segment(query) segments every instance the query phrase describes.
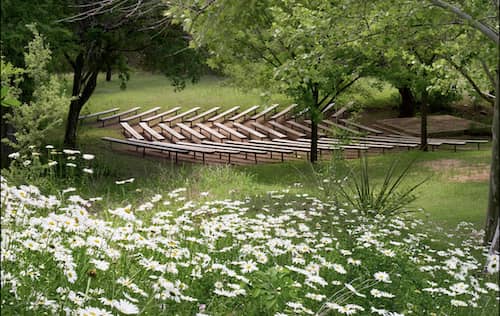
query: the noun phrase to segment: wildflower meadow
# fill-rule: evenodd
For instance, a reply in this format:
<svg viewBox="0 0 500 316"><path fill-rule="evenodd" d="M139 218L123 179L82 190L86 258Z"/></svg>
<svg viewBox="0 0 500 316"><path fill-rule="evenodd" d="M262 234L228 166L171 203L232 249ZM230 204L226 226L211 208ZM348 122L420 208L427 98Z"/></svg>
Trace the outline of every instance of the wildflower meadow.
<svg viewBox="0 0 500 316"><path fill-rule="evenodd" d="M383 315L493 315L498 307L498 288L499 254L488 256L488 249L482 245L482 233L464 221L448 232L428 220L419 219L412 215L377 215L350 208L345 204L306 194L293 193L287 189L241 199L213 199L210 192L201 192L199 200L189 200L183 187L150 196L148 200L95 212L103 207L101 197L81 197L74 188L62 188L54 195L44 194L43 189L28 184L16 185L1 177L1 303L3 315L40 314L77 315ZM94 155L60 151L58 165L51 160L39 163L45 171L63 164L71 173L93 176L89 165ZM117 179L116 184L125 190L135 179ZM30 169L35 164L18 161L19 168Z"/></svg>

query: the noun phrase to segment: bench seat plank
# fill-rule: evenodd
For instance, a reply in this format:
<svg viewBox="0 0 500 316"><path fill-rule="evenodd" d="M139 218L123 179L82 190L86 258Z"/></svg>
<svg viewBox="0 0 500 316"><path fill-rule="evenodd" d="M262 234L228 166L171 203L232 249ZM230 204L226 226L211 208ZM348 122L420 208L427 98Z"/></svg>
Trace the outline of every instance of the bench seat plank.
<svg viewBox="0 0 500 316"><path fill-rule="evenodd" d="M186 138L186 137L167 125L162 123L160 123L157 125L161 128L163 136L164 136L172 140L172 142L175 137L178 140L185 140Z"/></svg>
<svg viewBox="0 0 500 316"><path fill-rule="evenodd" d="M203 119L208 116L212 114L217 114L218 110L221 108L219 107L215 107L208 110L190 118L185 121L191 123L191 127L192 125L192 123L198 120Z"/></svg>
<svg viewBox="0 0 500 316"><path fill-rule="evenodd" d="M89 118L95 117L98 119L100 115L108 114L110 113L114 113L120 110L119 106L114 108L108 109L100 112L92 113L85 115L79 116L79 120L83 120Z"/></svg>
<svg viewBox="0 0 500 316"><path fill-rule="evenodd" d="M289 136L292 135L292 137L306 137L306 134L299 132L290 128L275 121L268 121L268 125L269 124L275 128L276 128L288 134Z"/></svg>
<svg viewBox="0 0 500 316"><path fill-rule="evenodd" d="M235 112L240 108L240 106L236 106L234 107L229 109L207 120L210 122L215 122L221 119L223 119L224 122L227 116L234 113Z"/></svg>
<svg viewBox="0 0 500 316"><path fill-rule="evenodd" d="M176 115L181 107L177 106L178 107L175 107L166 111L162 112L152 116L144 118L141 119L142 122L145 122L149 124L150 122L155 120L158 119L163 120L165 116L173 114Z"/></svg>
<svg viewBox="0 0 500 316"><path fill-rule="evenodd" d="M247 133L247 135L251 137L252 136L261 139L267 138L267 136L261 133L242 124L235 122L233 124L234 128L235 127L239 130L245 133Z"/></svg>
<svg viewBox="0 0 500 316"><path fill-rule="evenodd" d="M250 120L257 120L261 118L266 118L264 117L272 111L275 111L279 104L273 104L273 105L256 114L251 117L250 116Z"/></svg>
<svg viewBox="0 0 500 316"><path fill-rule="evenodd" d="M140 122L139 125L142 129L145 134L149 135L151 139L161 140L165 140L165 137L160 134L146 123L144 122Z"/></svg>
<svg viewBox="0 0 500 316"><path fill-rule="evenodd" d="M182 132L188 133L183 135L185 135L191 139L195 138L201 140L205 139L206 137L200 133L188 126L183 123L179 123L175 124L181 129L181 133Z"/></svg>
<svg viewBox="0 0 500 316"><path fill-rule="evenodd" d="M356 128L364 130L371 133L378 134L383 134L383 132L381 131L367 126L354 122L344 119L340 119L340 121L347 125L350 125L356 127Z"/></svg>
<svg viewBox="0 0 500 316"><path fill-rule="evenodd" d="M167 146L170 144L163 143L161 144L165 144L165 146L161 146L153 142L137 140L133 140L127 139L129 140L118 139L110 137L102 137L101 139L108 142L134 146L138 147L154 149L173 152L178 153L186 154L190 152L189 151L171 146Z"/></svg>
<svg viewBox="0 0 500 316"><path fill-rule="evenodd" d="M333 122L325 119L325 120L322 121L322 123L325 123L330 126L326 126L320 123L319 122L318 127L324 129L322 130L331 131L333 127L334 128L342 129L343 130L356 135L361 135L361 133L357 131L347 127ZM306 121L310 123L310 120L308 120Z"/></svg>
<svg viewBox="0 0 500 316"><path fill-rule="evenodd" d="M266 154L270 151L253 146L249 143L247 142L227 141L223 143L217 143L208 141L204 141L201 143L209 145L219 146L227 148L233 148L241 151L245 153L262 154Z"/></svg>
<svg viewBox="0 0 500 316"><path fill-rule="evenodd" d="M272 139L274 137L279 138L287 138L287 136L279 132L268 127L263 125L256 122L252 122L251 124L255 127L256 130L259 130L263 132L268 134Z"/></svg>
<svg viewBox="0 0 500 316"><path fill-rule="evenodd" d="M168 118L163 121L163 122L167 123L171 126L173 122L179 119L182 119L187 116L194 113L195 114L197 113L200 108L201 107L195 107L193 108L188 110L184 112Z"/></svg>
<svg viewBox="0 0 500 316"><path fill-rule="evenodd" d="M229 119L231 121L237 121L242 118L245 119L246 119L247 115L251 114L249 113L255 114L255 113L260 106L259 105L255 105L251 107L238 114L234 116Z"/></svg>
<svg viewBox="0 0 500 316"><path fill-rule="evenodd" d="M214 154L215 153L221 153L238 154L242 151L239 150L234 148L224 148L220 146L211 145L203 143L201 144L183 142L179 142L178 144L189 147L196 148L212 150ZM213 144L218 144L220 145L222 143L215 143Z"/></svg>
<svg viewBox="0 0 500 316"><path fill-rule="evenodd" d="M278 113L277 113L270 117L271 120L276 120L286 115L296 107L299 106L296 104L292 104L283 110Z"/></svg>
<svg viewBox="0 0 500 316"><path fill-rule="evenodd" d="M144 137L140 134L131 126L128 123L124 122L120 122L121 127L123 128L123 132L126 134L131 136L136 139L143 140L144 140Z"/></svg>
<svg viewBox="0 0 500 316"><path fill-rule="evenodd" d="M131 113L136 112L141 108L139 107L134 107L132 108L122 112L118 113L105 117L99 118L98 121L102 122L104 127L104 123L107 121L117 118L120 120L121 116L127 115Z"/></svg>
<svg viewBox="0 0 500 316"><path fill-rule="evenodd" d="M247 136L225 125L217 122L214 122L214 126L216 126L219 130L220 131L222 130L228 133L230 140L231 138L231 136L235 136L240 139L247 139Z"/></svg>
<svg viewBox="0 0 500 316"><path fill-rule="evenodd" d="M131 116L123 118L120 119L121 122L128 122L139 118L139 119L150 114L155 113L162 108L160 107L155 107L153 108L148 110Z"/></svg>
<svg viewBox="0 0 500 316"><path fill-rule="evenodd" d="M220 140L228 138L226 136L207 126L201 123L196 123L196 125L200 130L201 131L199 132L204 131L209 134L209 137L211 140L212 136Z"/></svg>

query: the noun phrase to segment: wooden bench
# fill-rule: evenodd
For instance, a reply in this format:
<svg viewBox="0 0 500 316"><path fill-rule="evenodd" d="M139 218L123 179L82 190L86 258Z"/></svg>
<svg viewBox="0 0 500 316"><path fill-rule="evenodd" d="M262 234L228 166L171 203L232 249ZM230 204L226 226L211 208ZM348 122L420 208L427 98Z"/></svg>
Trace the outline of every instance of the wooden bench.
<svg viewBox="0 0 500 316"><path fill-rule="evenodd" d="M291 127L295 127L297 129L306 133L311 134L311 132L312 132L310 128L299 123L291 120L285 122L291 126Z"/></svg>
<svg viewBox="0 0 500 316"><path fill-rule="evenodd" d="M142 122L146 122L148 125L152 125L150 123L158 119L161 121L167 116L173 114L175 115L179 112L177 111L181 108L178 106L168 110L149 117L141 119Z"/></svg>
<svg viewBox="0 0 500 316"><path fill-rule="evenodd" d="M299 132L290 128L275 121L269 121L268 124L269 124L274 128L276 128L288 134L289 137L290 135L295 138L306 137L306 134L304 133Z"/></svg>
<svg viewBox="0 0 500 316"><path fill-rule="evenodd" d="M230 140L231 139L233 139L230 137L234 136L241 140L243 139L247 139L247 136L225 125L217 122L214 122L214 126L217 127L219 132L222 130L222 131L226 132Z"/></svg>
<svg viewBox="0 0 500 316"><path fill-rule="evenodd" d="M250 143L256 144L262 147L267 148L272 148L290 150L294 152L295 152L296 157L298 157L298 153L306 153L306 156L308 160L309 158L310 150L310 146L304 146L300 145L296 146L293 144L276 142L274 141L268 141L250 140ZM317 150L321 151L321 145Z"/></svg>
<svg viewBox="0 0 500 316"><path fill-rule="evenodd" d="M347 111L353 106L354 102L352 101L351 101L348 103L333 114L330 116L336 120L337 120L343 116L346 111Z"/></svg>
<svg viewBox="0 0 500 316"><path fill-rule="evenodd" d="M290 140L280 139L276 139L272 141L274 142L273 143L293 148L298 148L302 149L302 151L307 153L307 158L309 158L309 155L311 150L311 146L310 141L308 142ZM318 143L317 146L317 150L320 156L322 156L324 151L328 152L337 151L342 149L341 147L337 146L329 145Z"/></svg>
<svg viewBox="0 0 500 316"><path fill-rule="evenodd" d="M373 142L357 141L353 141L346 144L342 141L337 139L331 138L320 138L319 140L318 138L318 143L334 144L338 145L341 144L359 146L365 146L369 148L379 148L383 150L387 149L391 149L395 147L392 145L381 143Z"/></svg>
<svg viewBox="0 0 500 316"><path fill-rule="evenodd" d="M140 108L141 107L136 107L132 108L123 112L117 113L113 115L105 117L100 118L97 120L102 122L102 126L104 126L105 122L108 121L112 120L116 118L120 119L122 116L127 115L131 113L137 113Z"/></svg>
<svg viewBox="0 0 500 316"><path fill-rule="evenodd" d="M271 120L277 120L286 115L296 107L299 105L295 104L292 104L283 110L277 113L270 117Z"/></svg>
<svg viewBox="0 0 500 316"><path fill-rule="evenodd" d="M161 129L161 134L162 132L163 136L169 139L173 142L177 142L174 140L177 139L177 141L181 141L186 139L185 136L179 133L175 130L167 125L162 123L159 123L158 125Z"/></svg>
<svg viewBox="0 0 500 316"><path fill-rule="evenodd" d="M321 111L324 115L325 114L332 109L334 109L335 105L335 102L334 102L332 103L331 103L325 106Z"/></svg>
<svg viewBox="0 0 500 316"><path fill-rule="evenodd" d="M181 119L191 114L196 114L200 108L201 107L196 107L176 115L168 118L163 121L163 122L168 123L169 126L173 126L172 125L176 120Z"/></svg>
<svg viewBox="0 0 500 316"><path fill-rule="evenodd" d="M209 150L213 151L213 153L219 154L219 159L222 159L222 154L227 154L228 156L228 163L231 163L231 155L238 154L242 151L232 148L225 148L218 146L211 145L205 144L197 144L180 142L179 144L180 144L184 146L188 146L185 148L192 148L202 150ZM204 156L203 158L203 162L205 160ZM221 144L219 143L214 143L217 144Z"/></svg>
<svg viewBox="0 0 500 316"><path fill-rule="evenodd" d="M318 123L318 127L323 129L327 131L332 131L332 128L335 128L340 129L355 135L361 135L361 133L360 132L347 127L333 122L325 119L321 122L330 126L326 126L320 123L319 125Z"/></svg>
<svg viewBox="0 0 500 316"><path fill-rule="evenodd" d="M367 146L357 145L351 145L335 144L331 144L331 146L326 144L322 144L318 142L318 148L324 149L327 150L333 150L344 149L357 150L359 156L361 155L361 151L366 151L369 149ZM283 142L296 145L299 143L308 144L310 147L311 139L302 139L295 141L279 139L274 140L277 142Z"/></svg>
<svg viewBox="0 0 500 316"><path fill-rule="evenodd" d="M144 135L151 140L155 139L160 141L165 140L165 137L160 134L146 123L144 122L140 122L139 125L142 128L143 132Z"/></svg>
<svg viewBox="0 0 500 316"><path fill-rule="evenodd" d="M212 154L216 153L216 150L208 148L193 146L198 144L186 143L178 143L174 144L154 141L155 142L148 142L156 146L168 148L173 148L185 151L187 151L187 153L192 153L194 159L198 159L197 158L196 154L201 154L203 163L205 163L205 155L208 154ZM142 141L136 141L139 142L144 142Z"/></svg>
<svg viewBox="0 0 500 316"><path fill-rule="evenodd" d="M153 108L148 110L131 116L123 118L120 119L121 122L128 122L136 119L140 119L148 115L157 113L161 108L162 107L155 107Z"/></svg>
<svg viewBox="0 0 500 316"><path fill-rule="evenodd" d="M255 105L251 107L238 114L234 116L229 119L231 121L237 121L241 119L241 118L246 119L248 115L252 115L256 113L257 109L261 106L257 105Z"/></svg>
<svg viewBox="0 0 500 316"><path fill-rule="evenodd" d="M229 109L207 120L210 122L215 122L221 119L223 120L221 121L225 121L227 116L232 114L237 111L240 107L241 106L236 106L234 107Z"/></svg>
<svg viewBox="0 0 500 316"><path fill-rule="evenodd" d="M211 128L201 123L196 123L196 125L200 130L201 133L203 131L208 134L209 139L212 140L212 137L214 137L220 140L226 139L227 138L226 136Z"/></svg>
<svg viewBox="0 0 500 316"><path fill-rule="evenodd" d="M383 131L378 130L367 126L344 119L340 119L340 121L347 125L349 125L358 128L359 130L363 130L370 133L377 134L383 134Z"/></svg>
<svg viewBox="0 0 500 316"><path fill-rule="evenodd" d="M234 128L235 127L240 131L247 134L248 137L255 137L259 139L263 139L267 138L267 136L261 133L242 124L235 122L233 124Z"/></svg>
<svg viewBox="0 0 500 316"><path fill-rule="evenodd" d="M120 122L120 124L123 129L124 134L128 137L132 137L139 140L144 140L144 137L139 133L132 127L126 122Z"/></svg>
<svg viewBox="0 0 500 316"><path fill-rule="evenodd" d="M118 139L110 137L102 137L102 140L109 142L111 144L115 143L132 146L136 147L136 149L141 148L143 149L142 154L145 155L146 149L159 150L160 152L167 151L171 156L171 153L175 153L175 161L178 162L178 154L188 154L190 151L173 147L165 146L160 146L154 143L140 141L134 140L126 140Z"/></svg>
<svg viewBox="0 0 500 316"><path fill-rule="evenodd" d="M291 154L294 152L290 149L276 148L268 148L254 144L243 142L228 141L224 143L213 143L214 145L223 146L230 148L238 149L245 153L253 153L256 164L257 162L257 154L270 154L270 158L273 158L272 153L279 153L281 157L281 161L284 161L284 154ZM205 141L204 143L209 143Z"/></svg>
<svg viewBox="0 0 500 316"><path fill-rule="evenodd" d="M292 116L292 119L296 121L300 118L303 118L304 115L309 112L309 108L306 108L297 113Z"/></svg>
<svg viewBox="0 0 500 316"><path fill-rule="evenodd" d="M250 123L254 126L256 130L259 130L269 135L270 138L287 138L287 136L279 132L268 127L263 125L256 122L254 122Z"/></svg>
<svg viewBox="0 0 500 316"><path fill-rule="evenodd" d="M200 141L205 139L206 137L202 134L198 132L190 127L182 123L177 123L176 125L181 129L181 133L182 133L190 139L193 140L193 138Z"/></svg>
<svg viewBox="0 0 500 316"><path fill-rule="evenodd" d="M269 107L258 113L250 117L250 120L254 120L255 121L261 118L265 118L266 115L272 112L274 113L276 112L276 108L280 105L278 104L274 104Z"/></svg>
<svg viewBox="0 0 500 316"><path fill-rule="evenodd" d="M79 116L79 120L84 120L84 119L96 117L97 121L99 120L99 116L101 115L118 112L120 108L118 107L114 107L116 108L113 108L99 112L87 114L88 115L83 115Z"/></svg>
<svg viewBox="0 0 500 316"><path fill-rule="evenodd" d="M193 123L198 120L203 119L207 118L206 117L217 113L220 108L221 107L215 107L208 110L197 115L186 120L186 122L189 122L192 128Z"/></svg>

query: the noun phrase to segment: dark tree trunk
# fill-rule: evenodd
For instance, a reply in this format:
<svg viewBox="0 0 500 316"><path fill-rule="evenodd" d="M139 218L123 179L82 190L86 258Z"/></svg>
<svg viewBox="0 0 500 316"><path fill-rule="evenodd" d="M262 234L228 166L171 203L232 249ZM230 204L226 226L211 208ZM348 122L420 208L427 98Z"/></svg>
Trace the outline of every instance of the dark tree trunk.
<svg viewBox="0 0 500 316"><path fill-rule="evenodd" d="M415 101L414 97L410 88L406 86L398 88L399 93L401 97L401 102L399 106L399 117L413 117L415 114Z"/></svg>
<svg viewBox="0 0 500 316"><path fill-rule="evenodd" d="M500 150L499 146L500 128L500 98L500 64L497 69L496 78L496 97L494 106L492 126L492 155L490 171L488 207L485 226L485 243L491 242L498 224L500 213L500 189L499 185L500 181Z"/></svg>
<svg viewBox="0 0 500 316"><path fill-rule="evenodd" d="M310 112L311 118L311 137L310 158L310 162L313 163L317 162L318 158L318 133L319 107L318 103L319 97L319 92L317 86L312 87L313 107Z"/></svg>
<svg viewBox="0 0 500 316"><path fill-rule="evenodd" d="M421 110L421 140L420 149L423 151L428 151L428 140L427 133L428 135L427 128L427 119L428 105L426 100L423 100L423 101L420 106Z"/></svg>
<svg viewBox="0 0 500 316"><path fill-rule="evenodd" d="M71 102L68 114L65 134L64 143L64 147L76 148L77 144L77 138L78 118L82 109L92 94L96 87L99 70L98 68L83 74L85 61L82 53L80 53L72 64L74 69L72 95L74 99Z"/></svg>
<svg viewBox="0 0 500 316"><path fill-rule="evenodd" d="M65 148L76 148L77 131L79 114L81 110L81 105L79 99L74 99L76 100L71 101L70 108L68 114L65 134L64 143Z"/></svg>
<svg viewBox="0 0 500 316"><path fill-rule="evenodd" d="M311 138L310 157L310 162L313 163L317 162L318 158L317 156L318 148L317 144L318 142L318 124L316 120L315 119L311 119Z"/></svg>
<svg viewBox="0 0 500 316"><path fill-rule="evenodd" d="M106 79L104 79L108 82L112 80L112 69L110 65L107 65L106 68Z"/></svg>

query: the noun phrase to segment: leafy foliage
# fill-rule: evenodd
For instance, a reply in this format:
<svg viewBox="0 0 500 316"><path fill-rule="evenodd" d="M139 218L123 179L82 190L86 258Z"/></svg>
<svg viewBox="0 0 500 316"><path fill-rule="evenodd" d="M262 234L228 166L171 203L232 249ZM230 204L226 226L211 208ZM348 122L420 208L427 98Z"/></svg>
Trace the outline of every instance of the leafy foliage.
<svg viewBox="0 0 500 316"><path fill-rule="evenodd" d="M62 124L62 114L65 108L70 103L70 98L66 95L63 82L54 75L50 75L47 68L51 58L51 50L45 42L44 36L40 35L35 26L30 26L34 36L33 41L29 43L28 50L25 54L25 62L27 66L24 73L33 79L35 89L33 93L33 100L28 103L24 103L12 109L12 113L5 114L4 117L16 130L15 134L16 142L12 142L6 139L2 141L8 142L13 147L25 152L30 145L34 145L39 146L43 144L48 134L52 132Z"/></svg>

